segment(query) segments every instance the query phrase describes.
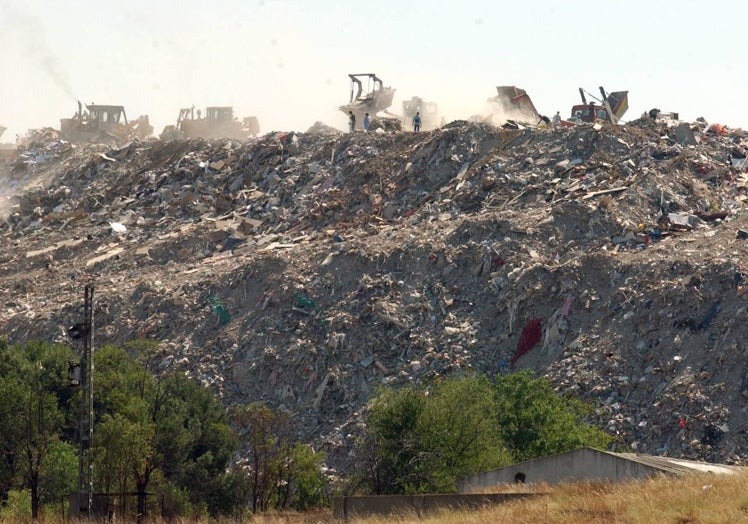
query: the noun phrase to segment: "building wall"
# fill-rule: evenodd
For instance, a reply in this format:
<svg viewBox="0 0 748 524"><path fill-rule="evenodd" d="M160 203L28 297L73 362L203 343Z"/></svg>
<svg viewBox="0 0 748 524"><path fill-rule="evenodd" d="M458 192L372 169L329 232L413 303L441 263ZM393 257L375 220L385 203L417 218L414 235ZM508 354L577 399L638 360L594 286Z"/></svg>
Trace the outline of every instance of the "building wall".
<svg viewBox="0 0 748 524"><path fill-rule="evenodd" d="M633 461L587 448L583 448L570 452L546 457L471 476L461 480L459 486L460 492L468 492L502 483L515 483L517 474L524 474L524 483L540 482L555 483L564 481L597 480L619 481L629 479L638 479L652 476L661 470Z"/></svg>
<svg viewBox="0 0 748 524"><path fill-rule="evenodd" d="M344 520L377 516L395 516L399 518L410 516L420 517L446 510L463 509L473 509L489 505L495 505L510 501L536 496L531 493L503 493L501 494L452 494L430 495L401 495L379 496L335 497L333 501L333 517L339 520Z"/></svg>

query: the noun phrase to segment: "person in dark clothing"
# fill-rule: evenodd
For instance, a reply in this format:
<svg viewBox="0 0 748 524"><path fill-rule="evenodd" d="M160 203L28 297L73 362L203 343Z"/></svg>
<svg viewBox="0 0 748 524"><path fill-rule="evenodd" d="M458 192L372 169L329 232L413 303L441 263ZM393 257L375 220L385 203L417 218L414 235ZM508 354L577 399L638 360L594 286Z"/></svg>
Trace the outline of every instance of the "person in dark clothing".
<svg viewBox="0 0 748 524"><path fill-rule="evenodd" d="M355 115L350 110L349 112L349 130L352 134L353 133L355 129L356 119Z"/></svg>
<svg viewBox="0 0 748 524"><path fill-rule="evenodd" d="M420 112L417 112L413 119L413 128L415 132L419 131L421 127L421 119Z"/></svg>

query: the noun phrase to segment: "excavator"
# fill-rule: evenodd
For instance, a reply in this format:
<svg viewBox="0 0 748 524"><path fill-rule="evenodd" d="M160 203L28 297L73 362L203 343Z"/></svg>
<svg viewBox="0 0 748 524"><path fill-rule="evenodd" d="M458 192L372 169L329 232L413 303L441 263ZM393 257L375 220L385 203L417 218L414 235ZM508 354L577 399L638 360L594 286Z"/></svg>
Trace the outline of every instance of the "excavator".
<svg viewBox="0 0 748 524"><path fill-rule="evenodd" d="M260 131L258 119L254 116L245 118L240 122L233 114L233 108L228 106L221 106L207 107L203 117L200 109L197 110L193 107L180 109L176 125L166 126L159 138L164 139L189 138L222 138L245 139L256 136Z"/></svg>
<svg viewBox="0 0 748 524"><path fill-rule="evenodd" d="M369 113L370 117L375 117L378 112L384 111L391 106L394 97L395 89L388 87L384 87L382 80L373 73L367 73L363 74L349 74L351 89L349 103L338 108L348 116L349 111L355 115L357 123L363 122L364 113ZM362 79L367 82L367 86L365 90Z"/></svg>
<svg viewBox="0 0 748 524"><path fill-rule="evenodd" d="M71 142L87 142L122 143L130 141L136 138L146 138L152 135L154 127L149 124L148 115L141 116L137 119L128 122L124 107L120 105L110 105L86 104L86 111L83 111L83 105L78 101L78 111L70 118L61 119L60 137Z"/></svg>
<svg viewBox="0 0 748 524"><path fill-rule="evenodd" d="M622 91L607 93L602 86L599 87L601 98L598 98L580 87L579 92L582 100L582 104L574 105L571 110L571 117L567 120L562 120L561 125L567 127L583 122L592 123L601 122L613 124L617 124L628 109L628 91ZM593 100L588 103L585 93ZM597 101L599 105L595 105L594 101Z"/></svg>

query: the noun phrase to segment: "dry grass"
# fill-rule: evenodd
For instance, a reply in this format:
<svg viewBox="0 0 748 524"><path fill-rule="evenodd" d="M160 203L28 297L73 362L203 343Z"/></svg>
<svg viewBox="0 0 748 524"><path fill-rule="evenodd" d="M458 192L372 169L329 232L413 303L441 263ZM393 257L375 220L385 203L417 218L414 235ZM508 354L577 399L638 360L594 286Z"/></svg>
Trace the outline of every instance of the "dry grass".
<svg viewBox="0 0 748 524"><path fill-rule="evenodd" d="M748 472L734 475L699 474L676 478L661 477L643 481L616 484L606 483L579 483L556 486L532 486L547 493L536 498L518 501L477 511L449 512L420 519L413 515L396 517L391 516L353 520L354 524L389 524L393 522L403 524L483 524L529 522L535 524L580 524L593 523L638 524L703 524L748 523ZM248 517L244 522L267 524L333 524L332 511L321 511L316 513L300 514L292 513ZM204 524L188 519L183 519L178 524ZM228 524L238 521L226 519L212 522ZM45 520L43 524L57 524L61 521ZM148 521L155 524L167 524L157 519ZM513 485L509 491L517 491Z"/></svg>
<svg viewBox="0 0 748 524"><path fill-rule="evenodd" d="M548 494L533 499L514 502L499 506L471 512L452 512L427 518L371 519L355 521L359 524L383 524L391 522L441 524L485 524L522 522L564 524L604 523L629 524L707 524L748 523L748 472L735 475L724 475L702 474L677 478L655 478L650 480L617 484L605 483L581 483L542 487Z"/></svg>

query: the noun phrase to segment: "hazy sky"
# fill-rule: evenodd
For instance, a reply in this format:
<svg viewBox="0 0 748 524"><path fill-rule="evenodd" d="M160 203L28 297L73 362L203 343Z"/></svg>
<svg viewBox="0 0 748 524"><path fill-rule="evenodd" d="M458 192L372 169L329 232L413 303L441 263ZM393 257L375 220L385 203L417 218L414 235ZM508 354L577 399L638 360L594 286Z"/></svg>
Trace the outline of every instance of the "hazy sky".
<svg viewBox="0 0 748 524"><path fill-rule="evenodd" d="M401 101L415 95L436 102L448 121L482 112L486 99L495 95L495 85L516 85L528 91L540 113L568 115L571 105L579 101L578 86L596 94L600 85L609 91L628 90L630 108L624 119L633 119L652 107L678 112L684 120L701 117L733 127L748 127L748 107L743 102L746 41L743 22L748 19L748 3L735 0L711 3L686 0L597 2L527 0L523 2L412 0L215 0L203 2L195 0L0 0L0 124L9 127L1 141L13 141L16 133L43 126L59 128L59 118L73 115L77 102L125 105L129 119L148 113L157 133L177 119L179 107L233 105L238 117L257 115L263 132L274 130L305 130L318 119L343 130L346 120L336 107L349 101L348 73L376 73L397 92L391 111L400 113Z"/></svg>

